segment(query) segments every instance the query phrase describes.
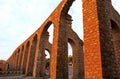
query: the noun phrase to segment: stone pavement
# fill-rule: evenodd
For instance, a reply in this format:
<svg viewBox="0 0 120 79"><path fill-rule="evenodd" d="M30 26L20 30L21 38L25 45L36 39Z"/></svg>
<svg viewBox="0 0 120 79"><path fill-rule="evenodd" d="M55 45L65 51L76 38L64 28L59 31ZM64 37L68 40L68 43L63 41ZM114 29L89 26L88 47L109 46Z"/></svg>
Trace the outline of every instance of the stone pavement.
<svg viewBox="0 0 120 79"><path fill-rule="evenodd" d="M44 79L40 77L37 78L31 77L26 77L23 75L19 76L12 76L0 77L0 79ZM49 79L47 76L45 79Z"/></svg>

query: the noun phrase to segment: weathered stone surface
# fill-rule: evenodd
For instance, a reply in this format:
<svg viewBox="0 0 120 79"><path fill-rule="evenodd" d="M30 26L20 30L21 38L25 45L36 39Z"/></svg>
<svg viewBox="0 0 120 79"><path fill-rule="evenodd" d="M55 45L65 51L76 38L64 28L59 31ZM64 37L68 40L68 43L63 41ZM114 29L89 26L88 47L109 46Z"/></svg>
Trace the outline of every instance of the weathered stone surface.
<svg viewBox="0 0 120 79"><path fill-rule="evenodd" d="M6 61L2 60L0 60L0 71L7 71L8 69L8 63Z"/></svg>
<svg viewBox="0 0 120 79"><path fill-rule="evenodd" d="M98 0L86 1L88 0L83 0L83 8L84 28L84 46L85 50L84 52L84 56L85 62L84 60L85 70L85 79L98 79L96 78L103 79L119 79L119 64L117 64L117 63L119 59L119 55L117 50L119 49L119 43L113 42L117 39L118 40L119 35L117 35L116 34L116 32L118 33L120 32L116 30L118 29L113 29L117 27L119 29L120 25L119 27L120 21L120 17L117 13L113 8L111 4L111 1ZM115 22L119 26L113 25L115 24L111 22L111 20ZM111 32L114 31L115 31L115 33ZM118 36L116 38L115 35Z"/></svg>

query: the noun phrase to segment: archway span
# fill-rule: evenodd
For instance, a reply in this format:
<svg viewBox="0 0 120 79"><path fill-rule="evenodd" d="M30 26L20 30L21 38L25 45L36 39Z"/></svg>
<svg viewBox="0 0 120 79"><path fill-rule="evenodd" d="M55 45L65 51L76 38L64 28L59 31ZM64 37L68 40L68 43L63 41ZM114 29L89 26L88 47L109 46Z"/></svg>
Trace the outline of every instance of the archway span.
<svg viewBox="0 0 120 79"><path fill-rule="evenodd" d="M47 42L50 44L54 43L53 42L53 38L54 28L54 23L52 21L48 21L50 22L47 22L42 32L41 37L42 38Z"/></svg>
<svg viewBox="0 0 120 79"><path fill-rule="evenodd" d="M28 54L30 46L30 42L28 41L25 47L25 51L23 53L22 60L21 69L23 72L24 73L25 73L27 61Z"/></svg>
<svg viewBox="0 0 120 79"><path fill-rule="evenodd" d="M52 27L55 26L54 25L51 21L47 22L43 29L41 35L40 33L39 47L38 46L39 51L37 52L37 56L35 60L36 62L34 66L36 66L34 68L34 70L35 74L34 72L33 76L38 77L45 77L45 50L48 50L49 53L51 53L52 43L51 45L52 41L51 42L50 44L49 38L50 40L54 40L53 39L53 35L49 35L51 34L48 32L48 30L51 26L52 24ZM49 32L52 32L54 31L54 29L53 27L52 30L53 29L52 31ZM50 39L50 36L52 36L52 38Z"/></svg>
<svg viewBox="0 0 120 79"><path fill-rule="evenodd" d="M24 51L24 45L23 45L20 53L19 62L19 68L21 71L22 62L22 58Z"/></svg>
<svg viewBox="0 0 120 79"><path fill-rule="evenodd" d="M35 36L33 38L31 47L29 51L29 53L27 57L28 57L27 60L26 73L26 75L31 76L33 75L34 66L35 56L36 50L38 39L38 35L36 33Z"/></svg>
<svg viewBox="0 0 120 79"><path fill-rule="evenodd" d="M19 70L19 66L20 68L19 64L19 60L21 51L19 47L17 53L17 54L16 58L17 56L16 61L16 70Z"/></svg>
<svg viewBox="0 0 120 79"><path fill-rule="evenodd" d="M41 58L40 62L44 62L42 63L40 65L40 70L41 68L40 73L41 71L40 76L43 77L45 76L45 64L42 64L45 63L45 51L48 51L50 56L52 56L50 55L51 53L52 45L53 41L53 37L54 29L54 25L50 20L45 26L42 33L40 40L40 45L39 43L40 47L39 45L40 48ZM52 33L51 34L51 32L52 32ZM52 57L50 57L50 58L51 58Z"/></svg>
<svg viewBox="0 0 120 79"><path fill-rule="evenodd" d="M50 22L47 22L43 30L42 34L44 34L44 32L46 32L52 23L52 21L48 21Z"/></svg>
<svg viewBox="0 0 120 79"><path fill-rule="evenodd" d="M83 56L83 45L81 44L81 40L76 40L72 38L68 38L68 42L71 46L72 48L72 66L73 64L72 69L73 70L72 73L73 71L72 78L75 79L79 79L79 78L83 79L84 77L84 66L83 59L84 61ZM79 43L79 41L80 41L80 42Z"/></svg>

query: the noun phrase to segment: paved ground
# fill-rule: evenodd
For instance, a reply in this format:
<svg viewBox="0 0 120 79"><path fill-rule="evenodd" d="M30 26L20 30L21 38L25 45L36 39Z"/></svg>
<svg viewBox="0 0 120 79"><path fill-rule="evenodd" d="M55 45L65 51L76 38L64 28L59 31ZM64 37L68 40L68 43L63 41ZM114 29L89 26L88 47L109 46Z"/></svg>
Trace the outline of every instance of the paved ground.
<svg viewBox="0 0 120 79"><path fill-rule="evenodd" d="M44 79L39 77L38 78L30 77L26 77L23 75L19 75L21 76L12 76L0 77L0 79ZM73 74L72 69L72 68L73 67L69 66L69 74L68 72L69 76L69 79L72 79L72 74L73 76L72 72ZM45 79L51 79L47 77L46 77Z"/></svg>
<svg viewBox="0 0 120 79"><path fill-rule="evenodd" d="M0 79L23 79L24 76L22 75L20 76L12 76L0 77Z"/></svg>
<svg viewBox="0 0 120 79"><path fill-rule="evenodd" d="M38 78L30 77L26 77L22 75L20 76L14 76L4 77L0 77L0 79L44 79L39 77ZM46 77L45 79L50 79Z"/></svg>
<svg viewBox="0 0 120 79"><path fill-rule="evenodd" d="M42 79L44 78L37 77L39 78L29 77L17 76L9 76L7 77L0 77L0 79ZM47 78L44 79L50 79L50 78L45 77ZM72 77L69 77L69 79L72 79Z"/></svg>

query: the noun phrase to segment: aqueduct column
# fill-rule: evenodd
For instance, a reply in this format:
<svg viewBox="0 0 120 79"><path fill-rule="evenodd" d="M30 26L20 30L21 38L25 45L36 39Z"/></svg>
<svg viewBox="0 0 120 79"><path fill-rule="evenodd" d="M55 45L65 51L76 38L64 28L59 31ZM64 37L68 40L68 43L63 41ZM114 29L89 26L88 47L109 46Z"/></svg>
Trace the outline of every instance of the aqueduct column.
<svg viewBox="0 0 120 79"><path fill-rule="evenodd" d="M26 75L31 76L33 75L34 63L35 63L34 59L35 61L35 54L37 49L36 48L38 43L37 42L38 39L37 34L36 34L33 39L32 42L32 44L29 52L27 58L28 56L27 61L26 65L27 63L26 68Z"/></svg>
<svg viewBox="0 0 120 79"><path fill-rule="evenodd" d="M108 0L83 0L83 10L84 32L84 55L85 75L85 79L115 79L119 79L117 70L115 54L113 43L111 39L112 39L112 37L110 29L110 25L111 25L109 21L110 11L108 7L108 4L112 4L110 2L112 1Z"/></svg>
<svg viewBox="0 0 120 79"><path fill-rule="evenodd" d="M57 24L56 22L55 26L58 26L59 26L59 28L55 28L57 27L53 28L55 29L54 32L54 36L52 49L51 58L51 66L50 64L51 68L50 66L51 70L50 72L51 78L52 79L68 79L68 63L67 65L68 61L68 48L67 44L68 40L66 30L67 32L66 28L65 17L67 15L63 14L65 15L61 15L60 22L59 24L58 22L58 25Z"/></svg>
<svg viewBox="0 0 120 79"><path fill-rule="evenodd" d="M21 70L20 67L21 69L22 59L24 48L24 46L22 46L22 48L20 52L19 59L19 63L18 61L19 66L19 70Z"/></svg>
<svg viewBox="0 0 120 79"><path fill-rule="evenodd" d="M30 52L30 42L27 42L25 49L23 53L21 66L21 71L22 69L23 73L25 73L27 61L29 50Z"/></svg>

